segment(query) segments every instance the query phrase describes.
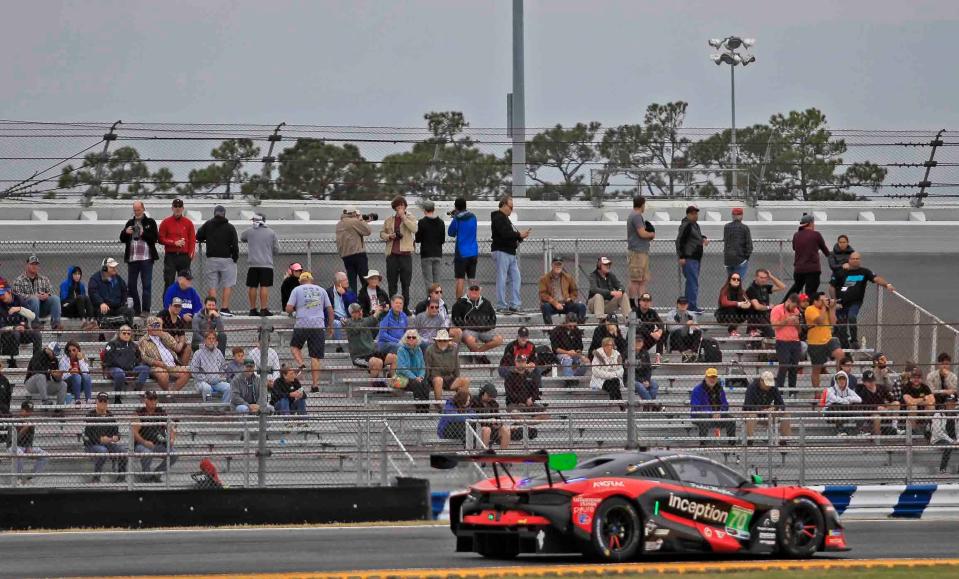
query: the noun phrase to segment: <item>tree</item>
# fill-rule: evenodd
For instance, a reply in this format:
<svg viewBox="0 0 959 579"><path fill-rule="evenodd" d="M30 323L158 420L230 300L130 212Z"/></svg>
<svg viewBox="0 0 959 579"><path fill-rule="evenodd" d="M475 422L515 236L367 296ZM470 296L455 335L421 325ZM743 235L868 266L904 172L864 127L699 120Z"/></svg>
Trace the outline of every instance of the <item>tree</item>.
<svg viewBox="0 0 959 579"><path fill-rule="evenodd" d="M578 123L568 129L559 124L536 135L526 145L527 175L538 183L545 199L558 195L566 199L571 199L582 193L589 198L589 190L583 185L584 175L581 171L584 165L596 160L599 156L593 146L593 142L601 126L600 122L589 122L588 124ZM547 174L542 172L544 168L558 171L562 179L561 183L553 183Z"/></svg>
<svg viewBox="0 0 959 579"><path fill-rule="evenodd" d="M232 198L233 185L239 185L242 191L242 185L250 179L250 175L243 171L243 162L253 160L259 160L260 148L250 139L227 139L211 151L211 157L222 162L211 164L204 168L191 170L188 176L189 183L181 189L181 193L188 195L196 193L208 193L220 188L224 187L223 198Z"/></svg>
<svg viewBox="0 0 959 579"><path fill-rule="evenodd" d="M89 193L97 193L109 198L128 198L166 192L173 189L173 174L168 168L162 167L151 173L147 164L142 160L138 151L133 147L126 146L115 149L104 157L99 153L91 153L85 156L83 164L79 167L68 165L64 167L58 180L58 189L72 189L87 185ZM97 168L102 163L101 180L97 180Z"/></svg>
<svg viewBox="0 0 959 579"><path fill-rule="evenodd" d="M376 168L367 162L355 145L348 143L341 145L331 144L319 139L304 138L297 140L293 147L284 150L278 155L279 167L279 175L277 189L285 195L307 196L316 199L376 199L378 190Z"/></svg>

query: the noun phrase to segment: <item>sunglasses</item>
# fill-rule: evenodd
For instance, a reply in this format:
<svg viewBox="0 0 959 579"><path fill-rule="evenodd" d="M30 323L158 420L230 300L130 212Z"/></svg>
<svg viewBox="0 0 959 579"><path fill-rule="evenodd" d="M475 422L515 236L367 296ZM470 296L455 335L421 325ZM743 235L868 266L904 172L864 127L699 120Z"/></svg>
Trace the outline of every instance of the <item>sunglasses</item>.
<svg viewBox="0 0 959 579"><path fill-rule="evenodd" d="M438 310L439 308L439 306L429 306L429 308L427 309L434 310Z"/></svg>
<svg viewBox="0 0 959 579"><path fill-rule="evenodd" d="M163 325L159 324L151 324L149 327L149 329L161 329Z"/></svg>
<svg viewBox="0 0 959 579"><path fill-rule="evenodd" d="M415 341L417 338L414 336L408 336L406 339L409 341Z"/></svg>
<svg viewBox="0 0 959 579"><path fill-rule="evenodd" d="M121 331L120 334L123 335L130 335L133 333L129 331Z"/></svg>
<svg viewBox="0 0 959 579"><path fill-rule="evenodd" d="M741 281L741 278L737 277L733 277L729 279L732 281Z"/></svg>

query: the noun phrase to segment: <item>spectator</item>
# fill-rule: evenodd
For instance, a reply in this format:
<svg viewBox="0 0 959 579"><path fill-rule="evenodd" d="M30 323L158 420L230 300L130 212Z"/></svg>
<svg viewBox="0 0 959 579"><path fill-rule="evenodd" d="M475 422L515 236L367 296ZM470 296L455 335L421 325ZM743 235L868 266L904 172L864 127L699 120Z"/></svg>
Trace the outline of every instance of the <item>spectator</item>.
<svg viewBox="0 0 959 579"><path fill-rule="evenodd" d="M830 280L830 295L835 298L838 303L837 312L837 333L843 348L859 348L857 321L859 312L865 297L867 283L871 282L883 287L891 292L895 291L895 287L881 276L875 274L870 270L861 266L861 255L857 252L852 252L849 256L848 262L839 268Z"/></svg>
<svg viewBox="0 0 959 579"><path fill-rule="evenodd" d="M690 396L691 416L695 421L700 441L699 446L705 446L705 440L710 430L724 430L728 439L734 440L736 435L736 424L728 415L729 407L724 386L719 377L718 371L714 368L708 368L705 372L704 379L692 389Z"/></svg>
<svg viewBox="0 0 959 579"><path fill-rule="evenodd" d="M126 449L119 443L121 439L118 426L108 407L108 396L104 391L97 394L95 408L87 414L88 420L83 433L83 442L86 453L101 455L105 454L122 455L111 457L117 473L115 482L125 482L125 474L127 467ZM105 456L98 456L94 461L94 475L91 480L92 484L101 482L100 474L107 459Z"/></svg>
<svg viewBox="0 0 959 579"><path fill-rule="evenodd" d="M44 405L48 404L51 397L55 397L57 405L64 405L67 391L67 385L63 378L63 372L59 368L59 362L60 346L55 342L51 342L39 352L35 353L29 362L24 386L28 395L41 401Z"/></svg>
<svg viewBox="0 0 959 579"><path fill-rule="evenodd" d="M655 238L655 229L651 222L646 221L643 215L646 201L643 196L635 196L633 200L633 211L627 220L628 271L630 282L629 294L633 309L638 308L639 297L645 293L650 279L649 255L650 241Z"/></svg>
<svg viewBox="0 0 959 579"><path fill-rule="evenodd" d="M496 271L496 287L497 301L496 312L507 315L519 313L521 306L520 290L521 286L521 275L516 255L519 244L527 239L531 230L517 231L509 217L513 214L514 204L512 197L504 196L499 201L498 210L491 213L491 255L493 259Z"/></svg>
<svg viewBox="0 0 959 579"><path fill-rule="evenodd" d="M326 290L314 284L312 274L304 271L300 277L300 286L294 289L286 305L286 311L291 314L295 313L294 329L290 344L292 356L301 369L305 367L302 354L304 344L308 346L311 365L311 390L316 393L318 389L321 360L325 357L325 340L333 336L333 308Z"/></svg>
<svg viewBox="0 0 959 579"><path fill-rule="evenodd" d="M452 344L448 333L445 329L441 329L436 333L435 340L425 351L424 358L427 379L432 387L435 400L441 400L443 390L450 390L454 391L469 390L470 380L461 374L459 352L459 346Z"/></svg>
<svg viewBox="0 0 959 579"><path fill-rule="evenodd" d="M843 270L849 269L847 265L850 256L855 250L850 246L848 237L844 234L838 236L837 242L827 260L833 275L840 273Z"/></svg>
<svg viewBox="0 0 959 579"><path fill-rule="evenodd" d="M82 281L83 269L75 265L68 268L66 277L60 285L61 316L84 320L81 329L85 330L96 329L97 325L95 321L96 314L87 291L87 286Z"/></svg>
<svg viewBox="0 0 959 579"><path fill-rule="evenodd" d="M142 388L150 374L150 367L142 361L139 347L132 339L132 328L126 324L119 328L115 337L107 343L103 352L102 363L108 377L112 379L115 392L120 392L124 390L128 377L135 377L138 390ZM120 398L117 393L115 400L119 404Z"/></svg>
<svg viewBox="0 0 959 579"><path fill-rule="evenodd" d="M384 220L383 228L380 233L380 238L385 242L387 277L389 293L395 295L402 289L404 304L410 304L410 286L412 278L412 253L414 249L415 235L418 230L418 223L415 216L407 212L407 203L405 197L397 196L391 201L391 206L395 213L393 217Z"/></svg>
<svg viewBox="0 0 959 579"><path fill-rule="evenodd" d="M714 314L718 323L727 325L728 336L739 337L738 325L744 322L751 307L751 302L746 297L742 283L742 279L738 273L732 273L719 291L718 307Z"/></svg>
<svg viewBox="0 0 959 579"><path fill-rule="evenodd" d="M228 382L232 382L233 379L243 371L244 365L244 361L246 357L244 349L238 345L231 348L231 358L227 363L224 369L225 378Z"/></svg>
<svg viewBox="0 0 959 579"><path fill-rule="evenodd" d="M658 396L659 385L653 378L653 367L648 350L643 348L641 342L637 341L635 358L636 362L634 373L634 391L639 398L644 401L648 401L655 400ZM649 405L648 409L654 409L655 407Z"/></svg>
<svg viewBox="0 0 959 579"><path fill-rule="evenodd" d="M872 369L876 377L877 385L881 386L888 390L892 397L897 401L901 399L902 395L902 385L904 381L899 373L893 371L889 366L889 361L886 355L880 352L876 352L873 357L873 364Z"/></svg>
<svg viewBox="0 0 959 579"><path fill-rule="evenodd" d="M434 283L428 287L428 297L415 305L414 312L418 320L420 314L427 312L428 306L435 302L438 305L437 314L441 321L434 323L439 323L443 328L447 329L451 338L454 342L459 343L462 336L462 330L459 328L451 328L452 316L447 304L443 298L443 289L438 283ZM419 328L422 340L427 338L424 335L423 329Z"/></svg>
<svg viewBox="0 0 959 579"><path fill-rule="evenodd" d="M168 333L163 331L162 321L158 317L152 316L146 320L147 334L141 338L138 344L143 363L150 367L150 374L157 383L160 390L172 389L178 391L184 387L190 378L190 373L182 358L178 362L178 357L188 345L179 343Z"/></svg>
<svg viewBox="0 0 959 579"><path fill-rule="evenodd" d="M221 312L225 315L231 315L230 304L233 289L237 280L237 263L239 255L239 243L236 229L226 217L226 210L221 204L214 207L213 218L204 223L196 233L197 242L206 244L206 261L204 269L204 277L209 296L218 298L218 290L222 290L222 308Z"/></svg>
<svg viewBox="0 0 959 579"><path fill-rule="evenodd" d="M818 291L821 279L821 267L818 255L819 250L828 258L830 253L820 233L815 230L815 217L810 214L804 214L801 219L799 228L792 238L792 245L794 252L794 282L786 294L803 292L811 296L815 295Z"/></svg>
<svg viewBox="0 0 959 579"><path fill-rule="evenodd" d="M526 355L521 353L514 357L513 365L506 374L504 382L506 394L507 407L523 411L534 409L542 412L542 406L537 407L536 402L541 399L541 374L536 370L536 366Z"/></svg>
<svg viewBox="0 0 959 579"><path fill-rule="evenodd" d="M437 436L443 439L465 441L466 435L466 420L474 418L474 414L471 412L472 398L468 390L464 391L458 391L450 398L446 400L437 424ZM481 437L488 434L487 429L480 429L479 433Z"/></svg>
<svg viewBox="0 0 959 579"><path fill-rule="evenodd" d="M862 401L858 394L848 386L848 375L843 371L838 371L834 377L832 385L826 390L825 409L826 413L835 413L838 417L833 420L838 436L846 436L857 433L859 424L849 418L848 414L857 410Z"/></svg>
<svg viewBox="0 0 959 579"><path fill-rule="evenodd" d="M669 350L682 352L683 362L696 359L702 340L702 331L699 327L697 314L689 309L689 303L685 296L680 296L677 300L675 308L669 311L666 319L670 325L669 334Z"/></svg>
<svg viewBox="0 0 959 579"><path fill-rule="evenodd" d="M442 260L442 252L446 234L445 222L435 215L435 205L433 201L427 199L420 202L425 214L418 222L418 227L415 234L415 242L420 244L421 265L424 284L429 285L440 281L440 268Z"/></svg>
<svg viewBox="0 0 959 579"><path fill-rule="evenodd" d="M184 217L184 202L178 198L172 202L172 214L161 221L158 231L158 240L165 247L164 268L164 288L171 286L179 272L190 270L192 261L195 257L196 241L195 227L191 219Z"/></svg>
<svg viewBox="0 0 959 579"><path fill-rule="evenodd" d="M203 402L207 402L216 394L220 394L220 401L225 404L230 402L232 395L229 383L223 374L226 364L225 356L218 348L216 331L209 331L204 336L203 346L195 352L190 363L190 371L194 377L196 389L201 396Z"/></svg>
<svg viewBox="0 0 959 579"><path fill-rule="evenodd" d="M159 239L159 232L157 222L145 214L145 207L142 201L136 200L133 204L133 217L127 221L120 235L120 242L125 244L124 260L127 264L130 289L130 294L133 299L133 313L138 316L145 312L152 312L152 282L154 262L159 259L156 244ZM137 292L138 281L142 293Z"/></svg>
<svg viewBox="0 0 959 579"><path fill-rule="evenodd" d="M281 285L281 309L285 309L285 304L289 301L289 297L292 292L299 284L299 277L303 270L302 265L298 263L291 263L288 269Z"/></svg>
<svg viewBox="0 0 959 579"><path fill-rule="evenodd" d="M175 297L180 297L182 304L180 315L188 324L192 322L193 317L199 313L203 307L203 300L197 291L193 287L193 278L192 273L188 270L183 270L177 274L177 278L176 283L170 285L165 291L163 301L164 308L168 308Z"/></svg>
<svg viewBox="0 0 959 579"><path fill-rule="evenodd" d="M771 307L771 295L776 292L784 290L786 285L768 270L760 268L756 270L753 282L746 290L746 298L750 301L751 309L748 315L748 323L747 330L752 337L761 336L765 338L773 338L775 334L771 325L770 313Z"/></svg>
<svg viewBox="0 0 959 579"><path fill-rule="evenodd" d="M288 415L292 413L304 416L307 412L306 400L308 395L298 379L300 371L291 367L283 366L280 371L280 377L275 381L270 389L271 395L270 403L279 415Z"/></svg>
<svg viewBox="0 0 959 579"><path fill-rule="evenodd" d="M52 329L62 329L61 320L61 303L59 295L54 295L51 283L48 277L39 273L39 258L32 254L27 260L25 271L14 280L12 288L14 293L18 295L24 302L26 307L35 314L36 320L32 323L36 326L40 326L40 318L50 316Z"/></svg>
<svg viewBox="0 0 959 579"><path fill-rule="evenodd" d="M428 399L429 388L426 382L426 368L424 355L419 343L419 337L416 329L408 329L403 336L402 343L397 350L397 366L395 376L393 380L393 388L404 389L413 393L415 400L424 400ZM419 404L416 411L422 412L426 409Z"/></svg>
<svg viewBox="0 0 959 579"><path fill-rule="evenodd" d="M724 247L724 260L727 276L731 276L734 272L738 274L744 280L748 269L749 260L753 251L753 247L750 228L742 222L744 214L742 207L736 207L731 210L732 219L724 227L723 239Z"/></svg>
<svg viewBox="0 0 959 579"><path fill-rule="evenodd" d="M0 416L9 416L11 404L13 387L9 380L2 372L2 364L0 364ZM0 441L4 441L3 437L0 437Z"/></svg>
<svg viewBox="0 0 959 579"><path fill-rule="evenodd" d="M856 391L861 399L862 407L867 412L899 411L899 401L891 394L887 388L877 383L875 371L865 370L862 375L860 386ZM894 426L883 427L882 414L874 414L872 418L871 433L877 436L884 433L893 434L902 434Z"/></svg>
<svg viewBox="0 0 959 579"><path fill-rule="evenodd" d="M370 215L371 219L365 219L354 206L348 206L344 210L335 228L335 233L337 249L344 265L350 288L354 293L361 293L362 282L358 282L358 278L367 280L368 270L368 258L365 247L365 237L371 235L372 231L368 223L371 220L376 220L378 216Z"/></svg>
<svg viewBox="0 0 959 579"><path fill-rule="evenodd" d="M440 316L440 306L439 302L431 302L427 307L426 311L416 314L413 320L412 326L417 329L420 335L422 347L426 348L433 343L438 331L442 330L446 331L446 320Z"/></svg>
<svg viewBox="0 0 959 579"><path fill-rule="evenodd" d="M513 371L518 356L525 356L526 361L524 366L533 371L538 369L534 359L536 350L535 346L529 339L529 330L524 326L517 329L517 338L509 343L505 346L503 355L499 363L498 372L499 376L504 379Z"/></svg>
<svg viewBox="0 0 959 579"><path fill-rule="evenodd" d="M817 390L820 388L820 377L822 373L824 364L831 358L837 360L841 358L843 354L839 341L832 336L832 327L836 320L836 302L830 299L822 292L816 292L813 296L811 305L807 307L804 313L805 319L809 328L807 337L808 353L811 365L811 383L813 388Z"/></svg>
<svg viewBox="0 0 959 579"><path fill-rule="evenodd" d="M92 379L88 362L82 352L79 344L75 341L68 341L65 346L63 354L59 358L58 367L65 375L64 380L72 394L76 404L81 404L81 390L83 394L83 401L89 405L92 397Z"/></svg>
<svg viewBox="0 0 959 579"><path fill-rule="evenodd" d="M751 443L757 420L752 419L765 419L766 421L778 419L779 423L779 431L782 436L791 436L791 430L790 423L783 416L785 405L780 389L776 386L773 374L769 371L765 371L748 386L744 397L743 411L751 413L745 423L747 445ZM772 430L770 425L769 429L771 434ZM780 439L780 445L784 443Z"/></svg>
<svg viewBox="0 0 959 579"><path fill-rule="evenodd" d="M923 433L927 419L915 419L916 411L932 411L935 407L935 397L928 385L923 382L923 376L921 370L917 367L913 367L909 376L909 381L902 385L902 398L901 402L904 409L908 410L911 417L912 427L913 433Z"/></svg>
<svg viewBox="0 0 959 579"><path fill-rule="evenodd" d="M559 365L561 376L584 376L591 360L583 354L583 332L577 325L577 315L571 313L566 315L565 323L555 326L549 333L550 343Z"/></svg>
<svg viewBox="0 0 959 579"><path fill-rule="evenodd" d="M93 306L101 319L108 316L122 316L127 324L131 324L133 312L127 305L128 292L126 283L117 273L118 262L112 258L107 258L102 261L100 271L93 274L89 281L88 288L89 296Z"/></svg>
<svg viewBox="0 0 959 579"><path fill-rule="evenodd" d="M348 307L357 301L357 295L350 289L347 277L344 272L335 272L333 284L327 290L328 297L333 309L333 336L335 340L343 340L343 333L342 326L343 322L349 318ZM342 351L339 347L337 351Z"/></svg>
<svg viewBox="0 0 959 579"><path fill-rule="evenodd" d="M177 358L180 364L184 365L188 365L194 350L198 349L199 343L196 348L193 347L189 338L186 333L190 328L190 324L181 317L182 307L182 299L176 296L172 301L167 309L162 312L158 315L166 332L176 340L176 346Z"/></svg>
<svg viewBox="0 0 959 579"><path fill-rule="evenodd" d="M623 315L628 317L632 308L630 302L628 294L619 280L611 271L612 260L605 256L601 256L598 260L596 269L590 274L588 298L589 304L588 308L590 312L600 318L604 317L607 311L614 310L618 307Z"/></svg>
<svg viewBox="0 0 959 579"><path fill-rule="evenodd" d="M281 365L277 351L272 347L268 347L266 352L267 356L267 362L266 367L268 371L267 376L267 388L272 388L273 383L280 378L280 371ZM254 361L257 373L259 374L262 355L259 346L255 346L248 351L246 358ZM271 342L274 340L271 335ZM271 407L270 412L273 412Z"/></svg>
<svg viewBox="0 0 959 579"><path fill-rule="evenodd" d="M21 484L29 483L33 477L41 473L47 464L46 452L41 448L34 445L35 433L35 425L30 422L18 422L16 426L17 433L16 448L16 469L18 475L22 475L24 468L24 461L30 459L33 463L32 476L27 476L20 479ZM26 400L21 403L21 409L18 415L18 420L23 421L29 420L33 415L33 406L30 400Z"/></svg>
<svg viewBox="0 0 959 579"><path fill-rule="evenodd" d="M770 315L771 323L775 336L775 345L778 367L775 384L777 390L782 391L788 376L788 386L791 397L795 395L797 385L798 369L802 354L802 344L800 340L800 323L801 318L797 294L790 294L783 303L772 308Z"/></svg>
<svg viewBox="0 0 959 579"><path fill-rule="evenodd" d="M564 270L562 257L557 256L552 259L552 269L541 277L538 284L538 290L544 324L552 325L552 316L556 314L568 315L571 313L577 315L579 320L585 319L586 305L576 301L578 297L578 290L574 277Z"/></svg>
<svg viewBox="0 0 959 579"><path fill-rule="evenodd" d="M602 343L605 338L609 337L613 339L615 347L625 361L628 355L628 344L626 338L622 333L618 324L618 320L615 314L611 314L604 319L595 329L587 352L587 357L591 359L595 351L602 348ZM637 348L640 349L643 342L638 337L637 342Z"/></svg>
<svg viewBox="0 0 959 579"><path fill-rule="evenodd" d="M379 378L383 376L384 366L387 371L385 375L388 377L396 367L396 354L376 349L374 340L378 330L380 319L384 317L385 313L381 311L371 316L363 317L362 307L354 302L349 308L351 319L344 322L344 329L346 333L350 358L354 366L368 369L371 378Z"/></svg>
<svg viewBox="0 0 959 579"><path fill-rule="evenodd" d="M636 310L636 317L639 324L637 330L637 340L642 342L644 351L654 347L655 345L657 354L661 354L666 339L665 330L666 326L656 311L652 308L651 301L651 294L645 293L639 296L638 308Z"/></svg>
<svg viewBox="0 0 959 579"><path fill-rule="evenodd" d="M230 384L232 394L231 405L234 411L239 414L251 413L256 414L260 412L260 392L261 380L256 371L256 361L252 358L246 358L243 362L243 370L233 378ZM272 413L274 409L271 405L266 404L264 410L268 413Z"/></svg>
<svg viewBox="0 0 959 579"><path fill-rule="evenodd" d="M218 347L224 355L227 345L227 335L222 316L222 310L219 310L216 296L207 296L203 302L203 308L198 314L194 316L191 323L192 333L191 347L193 351L197 350L207 332L214 331L217 335Z"/></svg>
<svg viewBox="0 0 959 579"><path fill-rule="evenodd" d="M369 316L380 311L386 311L390 306L390 301L389 297L383 289L379 287L382 282L382 277L377 270L370 270L368 274L364 277L365 283L358 296L358 303L363 307L363 316Z"/></svg>
<svg viewBox="0 0 959 579"><path fill-rule="evenodd" d="M691 205L686 208L686 214L679 227L676 242L676 250L685 280L685 295L689 302L690 309L697 313L703 313L698 304L699 274L704 248L709 242L708 238L702 234L698 221L699 211L698 206Z"/></svg>
<svg viewBox="0 0 959 579"><path fill-rule="evenodd" d="M937 357L937 367L926 375L926 381L933 393L937 407L947 410L954 410L956 407L957 395L957 389L959 389L959 379L955 373L951 371L951 357L948 353L942 352ZM956 437L954 432L949 435L954 438ZM954 424L951 420L949 424Z"/></svg>
<svg viewBox="0 0 959 579"><path fill-rule="evenodd" d="M854 371L854 362L851 356L844 354L837 363L838 369L843 371L847 374L848 380L848 387L858 392L859 387L859 383Z"/></svg>
<svg viewBox="0 0 959 579"><path fill-rule="evenodd" d="M134 451L141 455L147 455L140 458L142 482L149 482L158 483L162 482L161 473L167 472L167 456L169 456L169 464L171 468L178 458L173 452L176 436L176 431L173 424L169 422L166 411L158 405L158 396L156 390L147 390L144 395L144 405L136 411L136 420L132 423L131 428L135 446ZM152 468L153 457L151 455L163 455L156 469Z"/></svg>
<svg viewBox="0 0 959 579"><path fill-rule="evenodd" d="M455 303L452 309L452 318L453 324L462 330L462 341L471 352L486 352L503 344L503 337L494 333L497 321L497 316L492 304L481 295L481 289L478 284L474 284L469 287L466 295Z"/></svg>
<svg viewBox="0 0 959 579"><path fill-rule="evenodd" d="M603 389L608 395L611 400L622 400L621 390L623 382L624 369L622 356L615 346L615 340L611 337L602 339L602 347L594 351L591 365L592 375L589 388L596 390Z"/></svg>
<svg viewBox="0 0 959 579"><path fill-rule="evenodd" d="M19 346L23 343L32 343L34 354L41 349L40 331L30 329L28 325L35 317L32 311L25 307L24 302L11 291L3 278L0 278L0 353L9 357L9 367L17 368L16 358L19 354Z"/></svg>
<svg viewBox="0 0 959 579"><path fill-rule="evenodd" d="M255 214L252 218L252 227L244 231L241 235L240 240L248 244L248 266L246 282L250 307L249 316L271 316L272 312L268 308L269 288L273 286L273 257L280 252L277 234L266 223L265 215ZM258 296L260 309L256 309Z"/></svg>
<svg viewBox="0 0 959 579"><path fill-rule="evenodd" d="M478 424L480 440L485 448L490 448L494 444L499 444L501 450L507 450L511 442L512 436L511 429L499 419L500 409L497 399L497 392L495 386L490 383L486 383L481 387L479 396L471 401L470 405L478 417L485 415L491 416L492 420L485 419ZM534 437L534 429L530 429L530 438Z"/></svg>
<svg viewBox="0 0 959 579"><path fill-rule="evenodd" d="M466 281L472 284L476 278L476 270L478 255L477 228L477 220L475 215L466 209L466 198L458 197L454 203L454 210L450 214L451 220L447 232L448 236L455 239L454 262L455 296L458 301L465 293Z"/></svg>
<svg viewBox="0 0 959 579"><path fill-rule="evenodd" d="M404 310L404 306L403 296L399 295L395 295L390 303L390 309L380 318L379 327L379 331L376 340L378 351L386 353L395 353L401 344L404 335L408 327L408 317Z"/></svg>

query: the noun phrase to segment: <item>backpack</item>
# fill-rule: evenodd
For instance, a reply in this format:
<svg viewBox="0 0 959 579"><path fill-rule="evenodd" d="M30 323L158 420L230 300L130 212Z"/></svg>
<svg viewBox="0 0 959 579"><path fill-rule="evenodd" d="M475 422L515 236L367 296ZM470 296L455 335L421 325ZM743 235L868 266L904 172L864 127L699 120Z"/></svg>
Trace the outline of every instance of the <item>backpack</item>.
<svg viewBox="0 0 959 579"><path fill-rule="evenodd" d="M749 384L746 372L741 362L735 361L729 363L727 371L726 386L730 388L747 388Z"/></svg>
<svg viewBox="0 0 959 579"><path fill-rule="evenodd" d="M701 362L710 363L721 363L723 359L721 350L718 342L714 339L704 337L701 342L699 353L699 358Z"/></svg>

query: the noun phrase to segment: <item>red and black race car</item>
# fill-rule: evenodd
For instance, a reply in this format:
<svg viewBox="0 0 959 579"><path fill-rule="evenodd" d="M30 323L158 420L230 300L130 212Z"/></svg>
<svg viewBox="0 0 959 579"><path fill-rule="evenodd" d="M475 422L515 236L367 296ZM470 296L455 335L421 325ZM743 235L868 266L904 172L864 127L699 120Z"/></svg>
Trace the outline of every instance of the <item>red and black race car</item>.
<svg viewBox="0 0 959 579"><path fill-rule="evenodd" d="M848 551L839 517L829 500L819 493L802 487L763 486L758 475L749 480L723 465L702 457L665 452L621 452L592 458L577 467L575 455L540 453L527 455L465 454L431 455L431 466L445 470L464 462L492 465L493 477L472 485L469 491L449 496L450 527L457 540L457 552L475 552L490 558L508 559L523 553L582 553L606 562L630 561L648 552L686 552L741 553L809 558L818 551ZM511 472L524 463L541 463L546 471L540 476L521 478Z"/></svg>

